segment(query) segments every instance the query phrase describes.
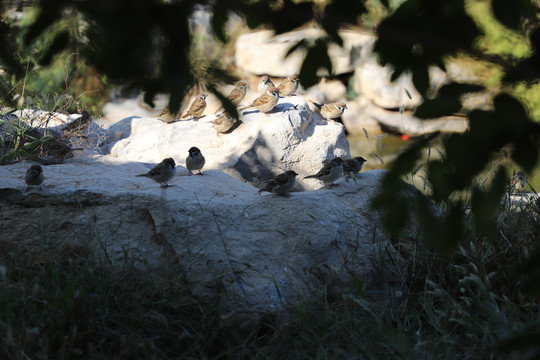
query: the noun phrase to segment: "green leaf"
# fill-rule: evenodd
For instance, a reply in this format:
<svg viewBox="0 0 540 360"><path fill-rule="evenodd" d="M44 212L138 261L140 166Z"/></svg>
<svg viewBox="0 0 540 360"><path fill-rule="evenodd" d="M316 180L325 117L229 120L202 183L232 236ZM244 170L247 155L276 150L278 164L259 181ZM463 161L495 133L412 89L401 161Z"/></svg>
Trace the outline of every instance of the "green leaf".
<svg viewBox="0 0 540 360"><path fill-rule="evenodd" d="M434 200L439 201L446 201L449 197L452 192L456 190L452 183L445 164L441 161L431 161L428 166L428 170L427 174L429 182L432 184L432 196Z"/></svg>
<svg viewBox="0 0 540 360"><path fill-rule="evenodd" d="M276 33L278 34L291 31L313 20L314 16L313 5L311 2L293 2L290 0L282 0L282 5L276 10L271 10L268 17L268 13L266 13L266 18L270 20L270 24Z"/></svg>
<svg viewBox="0 0 540 360"><path fill-rule="evenodd" d="M538 26L529 33L529 41L533 50L531 56L520 61L514 66L507 70L503 78L503 82L507 83L510 82L523 81L531 84L537 82L540 78L540 28Z"/></svg>
<svg viewBox="0 0 540 360"><path fill-rule="evenodd" d="M415 116L421 119L431 119L451 115L459 111L462 107L460 102L458 98L449 96L442 96L437 98L429 100L424 101L421 105L418 106L414 113Z"/></svg>
<svg viewBox="0 0 540 360"><path fill-rule="evenodd" d="M461 201L456 202L456 203L449 205L449 210L442 219L442 224L438 231L432 238L428 239L428 242L433 244L438 252L443 255L447 255L451 254L453 250L457 248L457 246L463 238L464 234L464 224L463 219L464 209Z"/></svg>
<svg viewBox="0 0 540 360"><path fill-rule="evenodd" d="M66 31L62 31L57 34L52 42L48 47L46 51L40 57L38 63L43 66L46 66L50 64L54 55L58 54L68 46L70 39L70 34Z"/></svg>
<svg viewBox="0 0 540 360"><path fill-rule="evenodd" d="M325 68L329 74L332 74L332 63L327 51L327 39L317 39L314 45L308 48L307 54L301 67L299 77L302 84L306 89L318 83L318 75L317 73L320 68ZM313 61L313 59L317 59L317 61Z"/></svg>
<svg viewBox="0 0 540 360"><path fill-rule="evenodd" d="M458 83L451 83L443 86L439 90L436 98L424 101L421 105L418 106L415 112L415 116L424 119L436 118L438 117L447 116L457 112L462 109L461 96L466 93L482 91L484 87L479 85Z"/></svg>
<svg viewBox="0 0 540 360"><path fill-rule="evenodd" d="M61 18L61 13L65 6L70 3L66 0L43 0L40 4L38 17L36 19L28 29L24 37L24 43L28 45L46 30L50 26Z"/></svg>
<svg viewBox="0 0 540 360"><path fill-rule="evenodd" d="M429 73L427 67L417 66L419 67L414 67L413 70L412 80L415 87L422 96L425 97L427 92L429 88L430 81L429 80Z"/></svg>
<svg viewBox="0 0 540 360"><path fill-rule="evenodd" d="M225 26L228 20L228 12L227 5L222 1L216 1L214 5L211 19L211 23L213 32L217 39L223 42L227 42L227 36L225 30Z"/></svg>
<svg viewBox="0 0 540 360"><path fill-rule="evenodd" d="M536 7L531 0L516 0L516 4L519 9L521 12L522 16L531 19L535 20L537 16L537 11Z"/></svg>
<svg viewBox="0 0 540 360"><path fill-rule="evenodd" d="M429 77L424 73L430 65L440 65L446 56L461 51L471 50L480 32L476 24L465 10L464 1L445 1L443 6L438 2L431 0L404 1L392 14L381 21L377 28L377 38L374 45L374 50L377 54L382 65L390 64L400 73L406 70L411 70L416 73L414 83L418 90L427 88L425 80Z"/></svg>
<svg viewBox="0 0 540 360"><path fill-rule="evenodd" d="M24 76L24 69L14 56L15 52L15 48L13 43L10 38L10 29L7 24L0 20L0 61L5 69L8 69L15 73L18 76Z"/></svg>
<svg viewBox="0 0 540 360"><path fill-rule="evenodd" d="M392 165L392 167L389 172L392 176L398 177L398 178L412 171L414 167L416 162L421 158L421 152L434 138L438 136L438 133L433 133L428 136L422 137L416 140L410 145L401 153L399 154L397 158Z"/></svg>
<svg viewBox="0 0 540 360"><path fill-rule="evenodd" d="M499 210L502 195L505 193L508 179L505 167L500 167L496 172L489 189L486 192L476 187L473 191L471 203L471 209L474 216L475 222L477 229L491 236L494 235L495 228L493 225L495 217Z"/></svg>
<svg viewBox="0 0 540 360"><path fill-rule="evenodd" d="M509 1L507 0L491 0L492 8L494 16L504 25L512 29L518 29L519 26L522 20L522 15L519 7L516 0Z"/></svg>
<svg viewBox="0 0 540 360"><path fill-rule="evenodd" d="M358 20L361 15L367 11L367 10L364 4L365 0L357 0L353 1L347 0L334 0L324 7L324 14L321 20L321 25L335 43L341 46L343 45L343 41L337 30L347 25L351 26L358 25Z"/></svg>
<svg viewBox="0 0 540 360"><path fill-rule="evenodd" d="M517 165L527 172L532 172L538 163L539 157L538 149L540 148L540 144L537 138L534 142L528 139L523 140L523 141L515 143L515 148L511 155L512 160L516 162Z"/></svg>
<svg viewBox="0 0 540 360"><path fill-rule="evenodd" d="M304 39L301 40L289 48L285 56L285 58L289 57L291 54L300 49L305 49L307 46L307 41Z"/></svg>
<svg viewBox="0 0 540 360"><path fill-rule="evenodd" d="M442 215L438 214L432 202L426 197L422 195L417 195L416 200L416 207L418 215L418 219L424 234L427 243L434 247L441 255L448 255L456 248L463 236L464 229L463 218L463 206L460 201L448 204L448 210Z"/></svg>

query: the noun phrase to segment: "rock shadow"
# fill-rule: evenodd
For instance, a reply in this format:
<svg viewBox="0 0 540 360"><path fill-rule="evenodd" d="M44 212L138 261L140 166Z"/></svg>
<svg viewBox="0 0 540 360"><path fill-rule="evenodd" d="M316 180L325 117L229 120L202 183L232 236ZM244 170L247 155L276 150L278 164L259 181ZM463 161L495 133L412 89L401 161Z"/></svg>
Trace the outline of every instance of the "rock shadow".
<svg viewBox="0 0 540 360"><path fill-rule="evenodd" d="M105 139L99 146L103 153L104 154L109 154L112 148L118 141L122 140L131 136L132 128L132 120L136 118L140 118L140 116L130 116L119 121L115 123L109 128L103 131L106 131Z"/></svg>

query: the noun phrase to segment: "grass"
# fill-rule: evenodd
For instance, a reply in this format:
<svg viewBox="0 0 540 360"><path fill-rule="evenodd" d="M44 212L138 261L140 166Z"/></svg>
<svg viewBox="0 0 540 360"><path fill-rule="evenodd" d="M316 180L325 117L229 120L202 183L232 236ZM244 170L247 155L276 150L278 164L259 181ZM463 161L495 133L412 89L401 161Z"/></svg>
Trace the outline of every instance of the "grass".
<svg viewBox="0 0 540 360"><path fill-rule="evenodd" d="M539 327L540 301L527 293L526 284L514 268L538 247L539 221L529 212L515 212L506 207L498 214L496 237L489 238L468 228L458 251L448 258L439 257L415 235L392 240L407 261L404 286L387 288L376 296L359 288L348 293L336 293L329 288L318 297L289 308L286 314L268 314L252 326L241 326L223 316L218 296L201 298L192 293L192 285L185 282L182 268L172 267L160 274L145 277L135 273L129 265L113 272L107 262L102 265L89 263L87 250L81 246L47 247L36 255L32 250L16 251L5 246L0 247L0 357L7 359L134 358L157 359L486 359L524 359L526 352L500 353L497 348L502 339L517 330ZM47 242L51 244L55 234L49 234Z"/></svg>

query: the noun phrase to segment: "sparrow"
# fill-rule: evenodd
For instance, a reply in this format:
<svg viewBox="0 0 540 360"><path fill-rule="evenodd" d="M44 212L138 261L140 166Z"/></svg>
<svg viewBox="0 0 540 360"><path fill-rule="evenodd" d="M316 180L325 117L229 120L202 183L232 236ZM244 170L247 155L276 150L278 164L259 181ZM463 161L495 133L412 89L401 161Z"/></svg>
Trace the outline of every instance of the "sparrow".
<svg viewBox="0 0 540 360"><path fill-rule="evenodd" d="M269 87L275 87L273 83L270 78L266 75L264 75L260 78L257 89L259 94L260 95L265 94Z"/></svg>
<svg viewBox="0 0 540 360"><path fill-rule="evenodd" d="M189 176L191 176L192 175L194 170L198 170L198 175L203 175L201 171L205 164L205 159L200 150L196 147L192 147L188 150L189 154L186 159L186 168L187 168L189 172Z"/></svg>
<svg viewBox="0 0 540 360"><path fill-rule="evenodd" d="M525 188L528 182L528 178L522 171L518 171L512 178L510 181L510 187L511 187L513 191L525 191Z"/></svg>
<svg viewBox="0 0 540 360"><path fill-rule="evenodd" d="M135 175L138 177L148 177L161 184L162 189L171 186L166 183L173 178L175 174L175 165L176 167L175 161L171 158L166 158L147 173L143 174Z"/></svg>
<svg viewBox="0 0 540 360"><path fill-rule="evenodd" d="M54 158L59 159L62 161L72 156L72 151L85 150L82 148L72 148L64 142L51 136L52 137L44 137L45 141L43 143L46 155L50 156Z"/></svg>
<svg viewBox="0 0 540 360"><path fill-rule="evenodd" d="M344 111L347 107L345 103L341 102L332 103L323 105L314 102L309 100L314 104L318 111L316 111L328 120L332 120L341 124L344 125L341 117ZM346 127L344 127L346 137L349 133Z"/></svg>
<svg viewBox="0 0 540 360"><path fill-rule="evenodd" d="M27 187L26 191L30 190L30 186L35 186L39 185L40 190L41 188L41 184L43 183L44 179L43 171L41 166L39 165L33 165L28 168L28 169L25 176L25 181L28 186Z"/></svg>
<svg viewBox="0 0 540 360"><path fill-rule="evenodd" d="M267 181L267 185L262 189L257 192L260 193L264 191L268 192L272 192L284 196L288 196L287 194L293 189L296 184L296 176L298 175L294 170L289 170L285 172L280 174L273 179Z"/></svg>
<svg viewBox="0 0 540 360"><path fill-rule="evenodd" d="M235 124L237 120L228 113L226 111L214 120L209 123L213 123L214 129L219 133L224 133L231 129Z"/></svg>
<svg viewBox="0 0 540 360"><path fill-rule="evenodd" d="M248 108L252 107L256 108L261 112L265 113L265 114L269 112L275 107L278 102L279 98L279 90L275 87L269 87L266 93L260 96L254 100L251 104L240 109L239 111L242 111Z"/></svg>
<svg viewBox="0 0 540 360"><path fill-rule="evenodd" d="M194 118L196 118L201 117L206 107L206 102L205 100L207 96L207 94L202 93L198 95L197 96L197 97L192 103L189 109L183 117L182 115L182 119L190 116Z"/></svg>
<svg viewBox="0 0 540 360"><path fill-rule="evenodd" d="M288 77L277 86L281 96L290 96L294 95L298 88L298 76L294 75Z"/></svg>
<svg viewBox="0 0 540 360"><path fill-rule="evenodd" d="M344 111L347 107L345 103L343 102L336 102L334 103L326 104L321 106L320 110L320 114L324 117L329 120L338 118L342 116Z"/></svg>
<svg viewBox="0 0 540 360"><path fill-rule="evenodd" d="M239 82L238 82L236 86L230 93L227 97L227 98L232 104L236 106L240 104L240 103L244 98L246 94L248 86L247 82L241 81ZM216 110L214 114L216 114L224 109L224 107L222 106Z"/></svg>
<svg viewBox="0 0 540 360"><path fill-rule="evenodd" d="M62 128L63 131L68 133L71 135L81 135L87 131L89 127L92 120L89 112L85 110L81 114L81 116L71 123Z"/></svg>
<svg viewBox="0 0 540 360"><path fill-rule="evenodd" d="M179 119L179 112L174 113L170 113L168 105L167 107L163 109L159 115L156 117L162 119L163 122L168 123L172 123Z"/></svg>
<svg viewBox="0 0 540 360"><path fill-rule="evenodd" d="M323 168L316 174L305 177L303 179L312 178L316 178L324 182L326 187L326 185L335 186L334 182L342 176L343 170L343 160L339 157L337 157L333 159L332 158L331 162L323 166Z"/></svg>
<svg viewBox="0 0 540 360"><path fill-rule="evenodd" d="M363 166L363 165L366 161L367 160L360 156L352 159L345 160L343 163L343 174L346 178L347 182L348 181L348 177L354 177L354 175L360 172Z"/></svg>

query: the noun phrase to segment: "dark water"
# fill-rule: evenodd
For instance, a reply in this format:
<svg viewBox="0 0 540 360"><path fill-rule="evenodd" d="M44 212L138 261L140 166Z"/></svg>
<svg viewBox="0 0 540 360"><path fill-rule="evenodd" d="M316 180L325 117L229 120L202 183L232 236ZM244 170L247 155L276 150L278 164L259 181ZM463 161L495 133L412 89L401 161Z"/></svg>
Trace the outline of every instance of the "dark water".
<svg viewBox="0 0 540 360"><path fill-rule="evenodd" d="M351 156L363 156L367 161L364 166L363 170L380 169L386 169L390 167L393 161L401 151L405 149L410 144L412 140L403 140L398 136L386 134L361 134L359 135L350 135L349 137ZM490 168L485 171L479 178L480 181L486 180L489 182L490 177L500 165L505 165L510 176L521 169L502 153L495 156ZM540 192L540 163L529 176L528 179L529 184L536 192ZM435 142L432 147L430 152L425 151L423 161L426 162L428 158L435 159L439 159L442 151L442 147L440 143ZM419 171L418 176L420 179L425 174ZM528 185L526 190L533 191ZM415 183L422 180L415 178Z"/></svg>

